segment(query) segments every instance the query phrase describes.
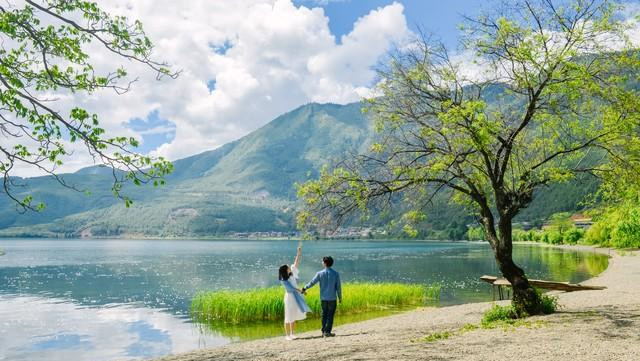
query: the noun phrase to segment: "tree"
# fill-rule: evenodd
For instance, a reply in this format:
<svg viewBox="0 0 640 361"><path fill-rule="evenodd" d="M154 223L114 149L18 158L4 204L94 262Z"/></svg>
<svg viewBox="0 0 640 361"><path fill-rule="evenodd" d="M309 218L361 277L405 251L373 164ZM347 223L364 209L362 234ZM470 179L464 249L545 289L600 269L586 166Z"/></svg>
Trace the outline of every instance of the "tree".
<svg viewBox="0 0 640 361"><path fill-rule="evenodd" d="M172 165L168 161L139 154L131 150L139 144L135 138L107 135L101 126L98 115L80 107L75 107L66 114L55 109L55 96L80 92L93 93L101 89L111 89L119 93L129 91L132 82L123 82L127 76L126 69L120 68L105 72L95 69L87 49L99 49L129 61L143 64L156 73L158 78L164 76L177 77L166 65L151 59L153 46L139 21L130 22L126 17L109 15L94 2L75 0L43 0L39 2L28 0L20 6L9 3L0 7L0 125L0 172L3 177L3 192L23 210L41 210L45 205L34 203L31 196L18 199L15 188L19 179L13 176L17 165L27 165L52 176L63 185L77 190L74 185L66 183L57 171L66 156L69 143L81 142L96 161L113 168L113 193L124 200L127 207L132 201L121 193L123 185L127 180L137 185L144 183L164 184L163 176L172 170Z"/></svg>
<svg viewBox="0 0 640 361"><path fill-rule="evenodd" d="M557 232L562 236L567 231L575 227L573 222L570 217L571 217L570 213L566 212L562 212L560 213L556 213L551 216L549 220L549 228Z"/></svg>
<svg viewBox="0 0 640 361"><path fill-rule="evenodd" d="M485 237L483 228L479 227L472 227L468 229L467 234L467 240L472 241L476 241L480 240L485 241L486 239Z"/></svg>
<svg viewBox="0 0 640 361"><path fill-rule="evenodd" d="M322 170L318 178L299 186L298 193L303 205L297 220L302 227L324 227L337 224L357 214L369 216L371 211L397 203L395 194L405 194L404 202L419 210L428 206L431 198L444 189L453 190L456 201L465 204L477 217L492 248L501 273L513 285L513 304L521 314L541 313L539 296L512 257L512 219L533 200L535 191L555 182L565 182L582 173L603 176L620 164L637 170L640 98L636 85L640 68L639 51L628 42L625 32L628 24L617 17L618 5L608 0L553 1L549 0L518 0L507 2L476 19L468 19L463 27L462 54L471 55L473 62L456 61L443 46L423 36L412 44L392 53L388 65L381 69L377 96L369 100L368 110L375 120L378 139L368 153L355 156ZM469 74L469 67L483 70L478 74Z"/></svg>

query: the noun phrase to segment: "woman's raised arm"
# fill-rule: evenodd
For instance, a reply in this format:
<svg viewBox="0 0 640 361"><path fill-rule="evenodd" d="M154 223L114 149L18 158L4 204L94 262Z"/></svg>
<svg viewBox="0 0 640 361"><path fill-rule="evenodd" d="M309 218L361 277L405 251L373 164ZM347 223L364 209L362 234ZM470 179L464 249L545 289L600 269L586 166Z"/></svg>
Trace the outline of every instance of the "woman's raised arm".
<svg viewBox="0 0 640 361"><path fill-rule="evenodd" d="M297 251L295 259L293 265L294 267L298 268L301 258L301 252L302 248L300 244L297 249Z"/></svg>

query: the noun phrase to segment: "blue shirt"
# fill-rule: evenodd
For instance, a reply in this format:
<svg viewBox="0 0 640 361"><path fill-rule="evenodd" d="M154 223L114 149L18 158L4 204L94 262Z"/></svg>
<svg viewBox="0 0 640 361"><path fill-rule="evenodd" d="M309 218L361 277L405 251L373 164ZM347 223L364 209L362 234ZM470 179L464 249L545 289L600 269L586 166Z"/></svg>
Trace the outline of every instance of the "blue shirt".
<svg viewBox="0 0 640 361"><path fill-rule="evenodd" d="M317 272L313 278L303 289L308 289L312 287L319 282L320 284L320 299L323 301L334 301L338 299L342 300L341 285L339 273L331 268L325 268L324 270Z"/></svg>

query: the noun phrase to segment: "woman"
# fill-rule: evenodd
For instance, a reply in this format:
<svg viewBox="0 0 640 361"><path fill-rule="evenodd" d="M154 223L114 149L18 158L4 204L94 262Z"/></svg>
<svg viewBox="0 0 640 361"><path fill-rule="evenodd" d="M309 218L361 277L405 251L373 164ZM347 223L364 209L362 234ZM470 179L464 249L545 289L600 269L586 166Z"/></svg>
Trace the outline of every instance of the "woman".
<svg viewBox="0 0 640 361"><path fill-rule="evenodd" d="M297 284L297 280L299 277L299 273L298 268L301 256L301 246L298 246L297 253L294 262L290 268L288 265L282 265L279 269L279 279L285 288L284 303L285 314L284 323L286 338L287 340L291 340L295 339L294 333L295 321L306 319L306 313L312 311L306 303Z"/></svg>

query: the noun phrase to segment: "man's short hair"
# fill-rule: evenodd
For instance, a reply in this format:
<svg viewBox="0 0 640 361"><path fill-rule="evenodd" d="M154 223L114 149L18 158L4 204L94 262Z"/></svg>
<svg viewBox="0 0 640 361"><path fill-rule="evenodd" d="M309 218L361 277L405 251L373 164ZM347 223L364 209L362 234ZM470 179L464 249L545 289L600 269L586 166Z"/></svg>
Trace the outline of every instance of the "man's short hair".
<svg viewBox="0 0 640 361"><path fill-rule="evenodd" d="M328 267L332 267L332 266L334 262L333 258L330 256L325 256L327 257L323 257L323 263Z"/></svg>

